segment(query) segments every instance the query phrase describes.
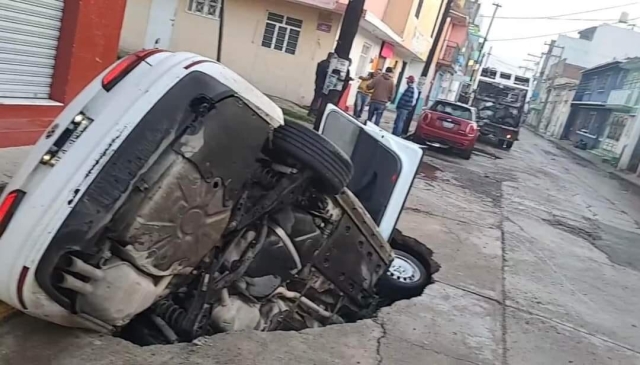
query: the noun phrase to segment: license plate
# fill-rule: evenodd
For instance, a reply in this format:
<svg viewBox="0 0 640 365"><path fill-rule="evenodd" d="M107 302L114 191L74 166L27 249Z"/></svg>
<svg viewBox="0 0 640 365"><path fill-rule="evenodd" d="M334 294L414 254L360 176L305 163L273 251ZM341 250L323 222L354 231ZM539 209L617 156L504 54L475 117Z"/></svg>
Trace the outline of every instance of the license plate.
<svg viewBox="0 0 640 365"><path fill-rule="evenodd" d="M442 125L444 128L452 129L454 127L454 123L444 121L443 120Z"/></svg>

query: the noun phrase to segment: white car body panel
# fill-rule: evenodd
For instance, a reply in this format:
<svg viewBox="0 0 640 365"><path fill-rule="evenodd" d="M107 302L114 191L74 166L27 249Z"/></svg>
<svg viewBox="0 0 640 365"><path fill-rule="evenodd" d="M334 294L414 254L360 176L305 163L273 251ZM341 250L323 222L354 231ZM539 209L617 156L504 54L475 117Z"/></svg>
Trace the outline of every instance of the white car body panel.
<svg viewBox="0 0 640 365"><path fill-rule="evenodd" d="M400 160L402 165L401 171L398 177L389 201L379 225L380 234L388 241L392 235L412 185L423 156L423 150L416 144L398 137L388 132L372 123L363 124L334 105L328 104L320 127L320 132L324 134L327 117L332 113L337 113L345 121L353 124L375 138L378 142L394 152ZM344 143L331 137L327 137L330 139L348 155L350 155L352 151L345 150Z"/></svg>

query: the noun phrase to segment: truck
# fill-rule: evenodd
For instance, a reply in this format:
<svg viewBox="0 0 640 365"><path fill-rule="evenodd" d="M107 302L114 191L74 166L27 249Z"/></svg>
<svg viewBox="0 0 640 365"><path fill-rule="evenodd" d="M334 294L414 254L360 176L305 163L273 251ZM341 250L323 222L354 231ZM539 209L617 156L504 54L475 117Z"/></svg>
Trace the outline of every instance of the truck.
<svg viewBox="0 0 640 365"><path fill-rule="evenodd" d="M530 89L530 78L498 70L494 68L486 67L482 69L471 105L477 109L477 122L480 129L480 136L496 141L499 147L509 149L513 147L514 142L518 140L519 131L521 124L524 120L525 106Z"/></svg>

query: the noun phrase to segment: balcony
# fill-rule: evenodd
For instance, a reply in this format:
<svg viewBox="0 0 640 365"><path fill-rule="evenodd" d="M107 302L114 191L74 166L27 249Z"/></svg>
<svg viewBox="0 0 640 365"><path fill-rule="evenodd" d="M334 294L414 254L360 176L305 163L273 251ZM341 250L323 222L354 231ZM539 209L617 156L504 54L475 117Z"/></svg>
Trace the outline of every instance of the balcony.
<svg viewBox="0 0 640 365"><path fill-rule="evenodd" d="M632 112L640 106L640 89L615 89L611 91L607 101L607 106L614 109L625 112Z"/></svg>
<svg viewBox="0 0 640 365"><path fill-rule="evenodd" d="M447 41L447 43L438 61L441 65L452 66L457 62L458 55L460 51L460 48L457 43L451 41Z"/></svg>

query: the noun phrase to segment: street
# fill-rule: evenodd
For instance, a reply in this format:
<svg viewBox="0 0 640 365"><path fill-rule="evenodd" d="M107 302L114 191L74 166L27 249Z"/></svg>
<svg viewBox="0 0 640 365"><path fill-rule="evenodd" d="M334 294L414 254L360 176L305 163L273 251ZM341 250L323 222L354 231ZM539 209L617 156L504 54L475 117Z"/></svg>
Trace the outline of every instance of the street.
<svg viewBox="0 0 640 365"><path fill-rule="evenodd" d="M173 364L177 363L230 364L640 364L640 199L621 183L525 129L511 151L496 150L485 145L479 147L493 152L498 158L476 153L469 162L447 153L427 151L398 228L428 245L443 268L435 276L436 281L422 296L382 309L376 318L355 323L299 332L249 333L231 333L200 339L196 343L141 348L117 338L64 328L24 316L17 316L0 327L0 364Z"/></svg>

